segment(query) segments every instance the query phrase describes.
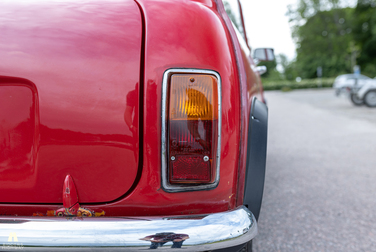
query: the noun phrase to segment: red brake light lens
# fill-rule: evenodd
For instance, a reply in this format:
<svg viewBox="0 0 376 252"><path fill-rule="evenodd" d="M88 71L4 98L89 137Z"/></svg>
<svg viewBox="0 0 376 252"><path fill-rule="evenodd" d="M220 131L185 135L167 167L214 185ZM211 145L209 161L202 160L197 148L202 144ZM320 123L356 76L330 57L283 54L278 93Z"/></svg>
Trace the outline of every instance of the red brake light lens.
<svg viewBox="0 0 376 252"><path fill-rule="evenodd" d="M190 183L198 184L213 183L216 177L216 163L218 132L218 81L214 76L207 74L173 74L170 79L168 121L168 167L169 181L171 184Z"/></svg>

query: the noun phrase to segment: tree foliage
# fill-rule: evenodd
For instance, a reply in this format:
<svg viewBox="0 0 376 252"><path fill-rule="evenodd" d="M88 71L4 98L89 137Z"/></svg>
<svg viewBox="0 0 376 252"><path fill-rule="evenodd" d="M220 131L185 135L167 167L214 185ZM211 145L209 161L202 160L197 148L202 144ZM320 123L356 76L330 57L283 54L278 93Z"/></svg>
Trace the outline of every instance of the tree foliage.
<svg viewBox="0 0 376 252"><path fill-rule="evenodd" d="M376 0L357 0L357 4L355 8L349 8L349 0L299 0L298 4L289 6L287 14L292 28L292 36L296 44L297 57L294 61L288 62L287 58L283 55L278 56L278 62L283 71L283 77L288 80L294 80L298 75L304 79L316 78L318 66L322 68L322 77L335 77L340 74L353 72L353 68L356 64L361 66L362 73L371 77L376 77ZM267 78L271 78L270 74Z"/></svg>
<svg viewBox="0 0 376 252"><path fill-rule="evenodd" d="M303 78L315 78L316 76L317 67L322 67L324 77L329 77L337 75L343 72L351 72L351 64L352 18L352 9L348 8L342 9L335 9L328 11L320 11L308 19L306 23L296 32L299 37L297 45L297 63L298 70Z"/></svg>
<svg viewBox="0 0 376 252"><path fill-rule="evenodd" d="M275 77L275 74L273 74L276 70L276 65L277 65L275 60L273 61L267 62L263 62L263 61L258 64L258 66L266 66L267 70L268 71L261 76L264 78L268 78Z"/></svg>
<svg viewBox="0 0 376 252"><path fill-rule="evenodd" d="M354 39L356 43L360 49L359 55L357 59L357 63L361 66L362 72L372 77L376 76L376 0L358 0L358 3L355 9L355 14L356 18L354 24Z"/></svg>
<svg viewBox="0 0 376 252"><path fill-rule="evenodd" d="M280 65L281 66L284 79L291 81L296 79L295 78L299 75L298 74L296 70L296 62L294 61L290 62L287 57L287 56L283 54L279 54L277 57L277 60Z"/></svg>
<svg viewBox="0 0 376 252"><path fill-rule="evenodd" d="M296 70L302 78L313 78L317 77L317 68L322 67L323 77L332 77L342 73L351 71L352 38L353 8L339 8L340 4L340 0L301 0L294 12L291 6L288 14L293 25L293 37L297 45L297 56L295 64Z"/></svg>

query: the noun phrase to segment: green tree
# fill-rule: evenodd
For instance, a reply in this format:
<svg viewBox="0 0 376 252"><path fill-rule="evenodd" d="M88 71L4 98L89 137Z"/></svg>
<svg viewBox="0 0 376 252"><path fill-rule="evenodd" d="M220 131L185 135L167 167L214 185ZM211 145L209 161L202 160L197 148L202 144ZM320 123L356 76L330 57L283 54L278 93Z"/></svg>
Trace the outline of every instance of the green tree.
<svg viewBox="0 0 376 252"><path fill-rule="evenodd" d="M280 55L277 55L277 60L280 65L282 69L283 78L291 81L296 79L297 76L298 78L298 74L296 70L296 65L295 61L290 61L288 60L286 55L282 54L278 54Z"/></svg>
<svg viewBox="0 0 376 252"><path fill-rule="evenodd" d="M267 68L267 72L262 75L262 78L271 78L275 79L277 77L277 79L280 79L279 74L276 76L276 64L277 66L275 59L274 61L264 62L263 61L258 64L258 66L266 66Z"/></svg>
<svg viewBox="0 0 376 252"><path fill-rule="evenodd" d="M376 0L359 0L355 9L355 13L356 19L354 25L354 39L356 44L360 49L359 55L357 59L357 62L361 67L363 73L372 77L376 76Z"/></svg>
<svg viewBox="0 0 376 252"><path fill-rule="evenodd" d="M351 71L351 44L352 40L353 12L353 8L340 8L341 3L337 0L301 0L296 9L290 7L288 14L293 25L293 34L297 47L297 56L295 64L296 70L302 78L313 78L317 77L317 67L321 66L323 70L323 77L333 77L339 74Z"/></svg>

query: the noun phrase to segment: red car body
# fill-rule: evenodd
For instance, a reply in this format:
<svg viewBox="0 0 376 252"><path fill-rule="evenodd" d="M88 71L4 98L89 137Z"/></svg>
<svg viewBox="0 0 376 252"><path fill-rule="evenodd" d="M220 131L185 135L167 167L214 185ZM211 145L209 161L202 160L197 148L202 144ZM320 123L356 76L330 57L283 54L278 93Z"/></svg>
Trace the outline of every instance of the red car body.
<svg viewBox="0 0 376 252"><path fill-rule="evenodd" d="M236 34L221 0L186 0L178 1L156 0L67 1L7 1L0 3L0 123L0 203L0 222L18 217L18 221L63 223L70 223L66 218L49 216L62 215L75 220L79 206L99 219L112 221L114 217L141 218L153 218L163 216L204 216L245 209L243 200L246 183L248 131L253 99L264 102L260 78L248 48ZM171 69L179 72L207 70L218 74L221 84L220 166L217 184L211 188L203 190L187 190L171 192L162 185L163 133L163 88L164 74ZM26 237L23 246L54 246L27 241ZM186 245L192 235L179 232L183 238ZM127 247L118 242L107 246ZM74 246L80 243L64 243L60 246ZM77 203L76 209L70 213L68 209ZM22 244L22 234L17 234L18 240ZM248 238L240 244L245 244L252 238ZM96 246L90 243L78 246ZM1 225L10 232L9 226ZM79 228L72 226L70 230ZM74 192L78 195L70 196Z"/></svg>

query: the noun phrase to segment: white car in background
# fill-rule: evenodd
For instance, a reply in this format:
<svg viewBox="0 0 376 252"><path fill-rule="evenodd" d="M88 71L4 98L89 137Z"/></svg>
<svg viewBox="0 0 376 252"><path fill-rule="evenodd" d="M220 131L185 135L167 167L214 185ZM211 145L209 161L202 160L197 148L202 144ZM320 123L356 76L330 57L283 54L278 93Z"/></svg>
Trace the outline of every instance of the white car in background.
<svg viewBox="0 0 376 252"><path fill-rule="evenodd" d="M358 99L363 100L367 107L376 107L376 79L370 79L374 81L370 81L366 83L366 84L362 86L358 92L356 94Z"/></svg>
<svg viewBox="0 0 376 252"><path fill-rule="evenodd" d="M336 78L334 82L333 87L335 90L336 95L338 96L342 93L348 94L349 95L352 102L356 105L361 105L364 103L363 99L359 99L357 95L357 91L363 87L365 85L369 83L375 83L376 81L376 80L371 78L364 75L358 75L357 79L355 74L343 74L345 75L340 75Z"/></svg>

